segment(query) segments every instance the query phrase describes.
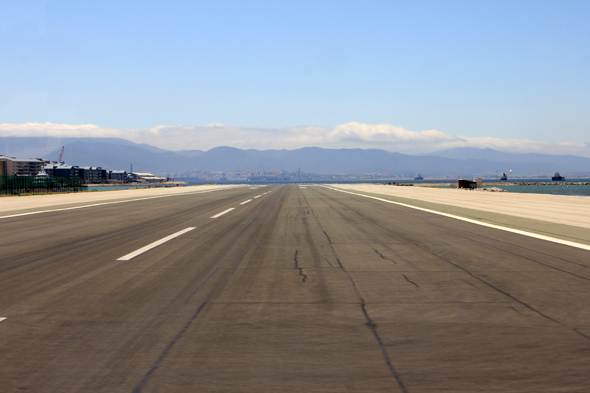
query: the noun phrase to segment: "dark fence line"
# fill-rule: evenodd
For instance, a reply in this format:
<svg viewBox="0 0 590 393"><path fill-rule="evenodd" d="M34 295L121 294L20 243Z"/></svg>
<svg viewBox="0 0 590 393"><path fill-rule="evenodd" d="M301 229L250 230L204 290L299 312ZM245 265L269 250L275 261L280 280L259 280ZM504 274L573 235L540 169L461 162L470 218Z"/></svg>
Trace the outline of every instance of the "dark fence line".
<svg viewBox="0 0 590 393"><path fill-rule="evenodd" d="M72 192L84 191L88 190L81 177L60 177L38 176L0 176L0 195L14 195L32 193Z"/></svg>

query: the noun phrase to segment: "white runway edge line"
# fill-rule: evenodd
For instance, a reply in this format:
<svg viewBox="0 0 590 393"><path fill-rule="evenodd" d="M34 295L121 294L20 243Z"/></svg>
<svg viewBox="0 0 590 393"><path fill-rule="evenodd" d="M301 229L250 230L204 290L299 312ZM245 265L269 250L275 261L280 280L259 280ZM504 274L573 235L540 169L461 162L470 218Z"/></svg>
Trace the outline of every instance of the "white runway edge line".
<svg viewBox="0 0 590 393"><path fill-rule="evenodd" d="M193 230L197 227L190 227L183 230L161 239L148 245L133 252L122 257L117 259L118 260L125 261L129 260L152 249L173 239L181 235Z"/></svg>
<svg viewBox="0 0 590 393"><path fill-rule="evenodd" d="M505 227L471 219L446 213L440 212L433 210L414 206L398 202L396 202L380 198L337 189L327 186L323 186L329 189L345 193L359 196L377 200L410 208L459 220L471 223L478 225L496 229L526 236L547 241L569 246L590 251L590 245L583 244L551 237L534 233L511 228Z"/></svg>
<svg viewBox="0 0 590 393"><path fill-rule="evenodd" d="M251 199L248 200L241 203L239 204L242 205L243 205L250 202L251 201L253 200Z"/></svg>
<svg viewBox="0 0 590 393"><path fill-rule="evenodd" d="M0 219L11 218L15 217L31 215L35 214L55 212L62 211L79 209L98 206L131 202L145 200L162 198L185 195L206 193L214 191L236 188L237 187L228 187L226 188L218 188L209 190L191 191L183 193L164 195L131 199L121 201L105 202L73 207L48 210L44 210L32 212L9 215L4 216L0 216Z"/></svg>
<svg viewBox="0 0 590 393"><path fill-rule="evenodd" d="M217 218L235 209L236 208L230 208L226 210L211 217L212 218Z"/></svg>

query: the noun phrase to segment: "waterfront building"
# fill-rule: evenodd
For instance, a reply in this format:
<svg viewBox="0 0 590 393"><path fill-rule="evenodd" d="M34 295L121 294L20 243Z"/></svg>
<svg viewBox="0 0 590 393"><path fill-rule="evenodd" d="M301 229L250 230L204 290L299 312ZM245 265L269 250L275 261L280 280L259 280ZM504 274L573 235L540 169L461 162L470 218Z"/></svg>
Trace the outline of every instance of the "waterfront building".
<svg viewBox="0 0 590 393"><path fill-rule="evenodd" d="M108 171L99 167L86 166L84 167L79 167L80 175L83 179L85 184L92 184L105 183L108 179Z"/></svg>
<svg viewBox="0 0 590 393"><path fill-rule="evenodd" d="M113 171L109 171L109 178L110 180L114 180L126 182L127 180L127 172L123 170L111 170Z"/></svg>
<svg viewBox="0 0 590 393"><path fill-rule="evenodd" d="M80 171L79 167L57 162L52 162L43 167L46 174L53 177L80 177Z"/></svg>
<svg viewBox="0 0 590 393"><path fill-rule="evenodd" d="M51 161L45 160L41 158L36 158L22 159L14 157L9 157L4 155L0 155L0 175L9 176L35 176L40 173L45 165Z"/></svg>
<svg viewBox="0 0 590 393"><path fill-rule="evenodd" d="M154 174L148 173L143 173L131 172L128 177L130 181L134 182L147 183L162 183L166 181L166 178L162 177L155 176Z"/></svg>

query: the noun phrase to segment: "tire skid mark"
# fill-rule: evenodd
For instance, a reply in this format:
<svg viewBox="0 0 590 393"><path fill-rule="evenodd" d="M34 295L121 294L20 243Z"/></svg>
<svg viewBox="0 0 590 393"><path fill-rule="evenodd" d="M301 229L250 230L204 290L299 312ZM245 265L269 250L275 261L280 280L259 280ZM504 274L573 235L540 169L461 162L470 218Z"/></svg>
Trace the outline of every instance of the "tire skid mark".
<svg viewBox="0 0 590 393"><path fill-rule="evenodd" d="M458 237L496 249L507 253L527 260L547 267L561 272L575 276L582 279L590 281L590 278L570 272L566 270L558 268L549 264L541 262L532 258L513 252L509 251L504 248L499 247L482 241L477 240L458 234L454 232L450 232L446 231L447 234ZM573 262L569 262L581 267L590 268L588 266L580 264ZM492 238L486 237L485 238L492 240ZM511 242L507 244L512 244Z"/></svg>
<svg viewBox="0 0 590 393"><path fill-rule="evenodd" d="M271 208L263 221L262 225L258 229L254 236L236 262L229 268L224 268L224 273L219 280L219 283L207 298L202 302L193 315L184 326L165 347L156 360L154 364L137 385L133 388L132 393L141 393L142 390L161 365L164 360L176 344L184 335L189 328L201 313L204 308L210 304L215 304L211 300L224 288L229 280L224 275L235 270L246 255L259 236L260 231L280 201L280 197ZM201 287L211 278L218 269L218 267L199 287L195 292ZM253 222L251 221L247 228ZM240 235L244 232L242 231ZM193 293L191 297L195 294Z"/></svg>
<svg viewBox="0 0 590 393"><path fill-rule="evenodd" d="M518 309L514 307L509 307L519 314L525 316L529 316L531 315L524 314L518 310Z"/></svg>
<svg viewBox="0 0 590 393"><path fill-rule="evenodd" d="M408 239L399 233L395 234L409 244L414 244L415 246L441 260L452 265L470 275L470 276L488 286L498 292L503 294L546 319L551 321L579 335L589 341L590 341L590 336L586 335L575 328L573 328L545 314L507 292L500 289L471 272L467 269L435 253L413 240ZM374 219L365 218L370 222L390 233L392 231L382 225Z"/></svg>
<svg viewBox="0 0 590 393"><path fill-rule="evenodd" d="M475 288L479 289L476 285L466 280L464 280L465 283Z"/></svg>
<svg viewBox="0 0 590 393"><path fill-rule="evenodd" d="M188 303L197 292L209 281L209 279L213 277L219 270L219 268L215 268L212 273L210 273L208 277L188 296L186 300L183 301L183 303Z"/></svg>
<svg viewBox="0 0 590 393"><path fill-rule="evenodd" d="M143 379L136 385L132 391L132 393L140 393L149 380L157 370L160 366L168 354L174 346L183 336L191 325L197 318L203 309L208 305L210 300L218 293L222 286L223 285L219 285L209 296L197 309L193 315L184 326L166 346L163 351L159 355L151 369L147 372Z"/></svg>
<svg viewBox="0 0 590 393"><path fill-rule="evenodd" d="M499 288L488 282L471 272L467 269L445 258L438 255L423 247L419 246L420 248L434 256L462 270L477 280L485 284L491 288L515 301L546 319L555 323L579 335L589 341L590 341L590 337L554 318L547 315L528 304L524 302L507 292Z"/></svg>
<svg viewBox="0 0 590 393"><path fill-rule="evenodd" d="M366 321L365 324L370 330L376 340L385 362L392 376L396 381L399 387L403 393L408 393L408 391L400 376L394 367L392 363L386 348L381 338L377 329L377 325L371 317L366 309L366 303L359 290L354 280L348 271L343 266L334 248L330 238L322 226L312 207L304 196L307 205L308 205L320 228L328 239L331 250L339 266L340 270L348 279L354 291L360 302L360 307Z"/></svg>
<svg viewBox="0 0 590 393"><path fill-rule="evenodd" d="M327 257L324 257L324 258L326 261L330 266L331 267L333 268L334 266Z"/></svg>

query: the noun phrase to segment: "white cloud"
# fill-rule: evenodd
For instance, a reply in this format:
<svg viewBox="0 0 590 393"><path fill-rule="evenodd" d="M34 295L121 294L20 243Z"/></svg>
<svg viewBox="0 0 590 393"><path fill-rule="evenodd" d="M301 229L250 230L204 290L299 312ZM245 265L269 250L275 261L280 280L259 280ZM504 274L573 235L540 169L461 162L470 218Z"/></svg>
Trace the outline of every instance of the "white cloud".
<svg viewBox="0 0 590 393"><path fill-rule="evenodd" d="M435 130L411 131L398 126L386 124L367 124L352 122L333 127L303 126L276 129L255 127L236 127L218 123L194 126L172 125L163 125L145 129L122 129L106 128L91 124L82 124L78 125L45 123L0 124L0 136L32 136L75 137L122 138L138 143L145 143L165 149L174 150L206 150L219 146L230 146L243 149L295 149L303 147L316 146L326 148L378 148L390 151L411 154L423 153L457 147L467 147L490 148L502 151L523 153L532 152L552 154L569 154L590 157L590 142L549 142L487 137L462 137Z"/></svg>

